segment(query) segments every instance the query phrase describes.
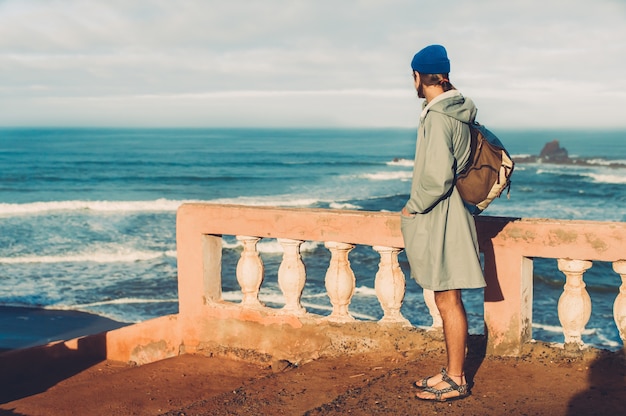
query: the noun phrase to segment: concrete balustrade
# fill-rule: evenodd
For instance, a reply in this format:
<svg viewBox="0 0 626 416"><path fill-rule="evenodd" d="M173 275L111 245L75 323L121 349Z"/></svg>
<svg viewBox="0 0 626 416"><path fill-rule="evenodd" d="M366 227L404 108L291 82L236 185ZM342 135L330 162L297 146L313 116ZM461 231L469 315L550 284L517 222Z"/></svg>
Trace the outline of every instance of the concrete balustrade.
<svg viewBox="0 0 626 416"><path fill-rule="evenodd" d="M278 271L278 280L279 286L285 297L285 305L283 309L286 313L292 313L298 315L303 315L307 312L302 306L300 300L306 281L306 269L301 257L300 250L301 245L304 241L300 240L284 239L277 239L283 248L283 259Z"/></svg>
<svg viewBox="0 0 626 416"><path fill-rule="evenodd" d="M621 338L624 344L626 344L626 261L622 260L613 263L613 268L616 273L620 274L622 282L619 292L614 303L613 314Z"/></svg>
<svg viewBox="0 0 626 416"><path fill-rule="evenodd" d="M592 266L592 262L579 260L558 259L558 267L566 276L566 282L564 286L564 290L558 301L558 316L563 329L565 341L565 347L569 349L581 348L584 344L582 340L582 334L591 316L591 300L583 280L583 273Z"/></svg>
<svg viewBox="0 0 626 416"><path fill-rule="evenodd" d="M257 249L257 244L260 238L247 236L237 236L236 238L243 243L243 249L240 260L237 264L236 275L243 295L242 304L247 307L259 307L263 306L258 298L259 291L264 277L264 266Z"/></svg>
<svg viewBox="0 0 626 416"><path fill-rule="evenodd" d="M443 324L441 316L436 305L434 295L434 291L428 289L424 289L423 292L425 303L433 320L432 325L430 329L431 331L440 332L443 334Z"/></svg>
<svg viewBox="0 0 626 416"><path fill-rule="evenodd" d="M179 313L126 327L107 334L107 358L143 363L186 352L253 354L259 359L280 358L296 362L343 351L349 345L367 348L384 345L384 337L374 339L379 327L389 325L415 331L400 312L405 293L405 277L398 263L398 254L403 248L399 213L259 207L194 203L180 206L177 217L177 242L179 297ZM480 247L484 257L484 272L487 283L484 293L484 316L488 355L518 356L532 337L533 257L558 258L558 268L565 274L564 294L553 302L563 326L565 346L572 351L584 347L581 336L593 308L584 284L584 273L595 261L612 262L614 270L621 275L622 283L614 304L614 318L623 340L626 333L626 223L503 218L482 216L476 218ZM369 246L381 256L375 278L375 290L384 315L378 323L358 321L349 313L357 279L350 266L349 253L357 245ZM331 255L325 278L327 293L333 308L330 316L324 317L307 312L301 305L302 292L306 281L306 268L299 251L305 241L323 242ZM256 248L259 239L275 238L284 249L277 279L286 304L281 308L266 307L259 301L258 294L265 277L263 263ZM244 245L236 272L242 295L242 302L227 302L222 299L222 235L235 236ZM432 317L432 330L441 331L441 321L431 292L426 290L423 295ZM356 327L367 327L373 339L364 340L353 332Z"/></svg>
<svg viewBox="0 0 626 416"><path fill-rule="evenodd" d="M405 294L406 287L404 274L401 269L398 260L398 255L401 249L392 247L374 246L373 249L380 254L380 259L379 268L375 278L375 290L384 313L383 317L380 321L381 324L401 324L405 326L411 326L410 322L402 316L400 310Z"/></svg>
<svg viewBox="0 0 626 416"><path fill-rule="evenodd" d="M325 286L333 308L332 313L326 319L332 322L349 322L354 320L348 309L350 303L355 290L356 280L348 259L348 253L354 248L353 244L330 242L326 242L325 245L331 252L331 260L325 278Z"/></svg>

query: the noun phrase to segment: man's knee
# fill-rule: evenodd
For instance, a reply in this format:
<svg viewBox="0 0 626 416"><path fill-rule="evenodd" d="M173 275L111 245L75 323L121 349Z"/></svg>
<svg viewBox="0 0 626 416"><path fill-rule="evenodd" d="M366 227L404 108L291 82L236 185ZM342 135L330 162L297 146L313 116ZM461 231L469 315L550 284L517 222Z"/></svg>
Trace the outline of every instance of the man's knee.
<svg viewBox="0 0 626 416"><path fill-rule="evenodd" d="M435 295L435 302L439 310L446 310L457 307L462 305L461 294L461 290L454 290L438 291L434 293Z"/></svg>

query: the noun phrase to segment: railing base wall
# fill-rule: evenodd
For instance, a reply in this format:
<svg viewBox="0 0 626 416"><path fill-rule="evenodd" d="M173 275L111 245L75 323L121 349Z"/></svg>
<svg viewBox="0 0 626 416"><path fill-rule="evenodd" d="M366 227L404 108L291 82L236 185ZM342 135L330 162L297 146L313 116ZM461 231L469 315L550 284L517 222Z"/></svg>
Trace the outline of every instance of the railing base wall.
<svg viewBox="0 0 626 416"><path fill-rule="evenodd" d="M295 326L289 321L278 322L275 315L262 313L250 315L251 319L244 319L221 306L206 308L204 319L184 324L179 315L171 315L117 329L109 332L22 350L15 350L0 354L0 364L7 365L14 363L15 371L19 371L21 359L27 357L31 362L33 356L42 360L60 362L64 360L90 360L94 363L106 360L123 362L135 365L142 365L184 354L196 354L233 359L260 364L272 364L278 361L299 365L321 358L377 353L393 355L398 353L418 359L432 352L441 353L445 347L440 331L359 321L339 324L320 320L318 316L298 319L301 325ZM615 352L587 347L577 351L574 355L560 345L541 342L528 342L520 348L518 356L544 359L591 360L606 354L623 357L624 352ZM468 342L468 355L483 357L489 354L486 335L470 335ZM181 331L194 325L195 330L180 338Z"/></svg>
<svg viewBox="0 0 626 416"><path fill-rule="evenodd" d="M106 342L105 346L106 356L108 360L127 362L140 365L172 357L179 355L182 341L179 325L179 315L168 315L120 328L106 333Z"/></svg>
<svg viewBox="0 0 626 416"><path fill-rule="evenodd" d="M223 356L262 363L278 360L284 360L293 363L304 363L323 357L330 357L359 354L371 352L408 352L415 351L426 352L430 350L443 348L443 341L440 337L432 336L430 331L396 324L383 325L376 322L357 321L346 323L337 323L320 319L318 315L307 315L300 317L288 316L260 310L243 310L237 305L220 304L206 307L203 319L191 318L186 320L193 330L183 329L184 337L184 352Z"/></svg>

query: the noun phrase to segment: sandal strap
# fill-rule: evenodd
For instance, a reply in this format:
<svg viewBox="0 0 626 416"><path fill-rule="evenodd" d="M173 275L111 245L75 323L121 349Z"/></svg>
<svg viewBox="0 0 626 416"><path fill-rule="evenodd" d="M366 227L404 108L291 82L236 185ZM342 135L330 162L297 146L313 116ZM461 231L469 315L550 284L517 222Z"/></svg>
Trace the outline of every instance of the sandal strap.
<svg viewBox="0 0 626 416"><path fill-rule="evenodd" d="M442 374L442 380L448 383L452 389L453 388L454 390L458 390L460 387L457 383L448 376L448 374Z"/></svg>
<svg viewBox="0 0 626 416"><path fill-rule="evenodd" d="M450 387L448 387L446 388L437 390L435 389L427 389L429 392L434 394L437 401L441 401L442 397L443 394L448 393L454 391L454 389Z"/></svg>
<svg viewBox="0 0 626 416"><path fill-rule="evenodd" d="M443 394L448 393L455 391L459 393L460 396L465 396L468 392L468 384L459 385L453 380L448 376L447 371L445 374L442 370L442 376L443 376L442 380L449 384L449 387L441 389L436 389L432 387L429 387L424 390L434 394L437 400L441 400Z"/></svg>
<svg viewBox="0 0 626 416"><path fill-rule="evenodd" d="M429 380L435 376L424 377L421 381L414 383L416 387L427 389L433 387L428 386L428 380ZM447 377L447 372L445 367L442 367L440 373L441 374L443 380L443 377Z"/></svg>

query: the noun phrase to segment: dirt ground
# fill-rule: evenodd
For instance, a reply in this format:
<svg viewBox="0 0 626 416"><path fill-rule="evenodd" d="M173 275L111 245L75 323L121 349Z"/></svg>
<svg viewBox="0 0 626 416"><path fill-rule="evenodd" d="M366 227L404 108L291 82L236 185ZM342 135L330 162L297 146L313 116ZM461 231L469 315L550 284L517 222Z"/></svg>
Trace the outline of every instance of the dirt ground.
<svg viewBox="0 0 626 416"><path fill-rule="evenodd" d="M0 415L166 415L170 416L215 415L429 415L590 415L623 414L626 397L626 368L623 351L617 353L593 352L574 359L563 356L561 351L537 344L523 358L491 358L470 349L466 374L475 382L471 396L464 400L447 403L426 402L415 399L414 380L439 372L445 356L443 350L420 353L369 354L320 359L301 365L284 362L260 365L225 358L185 355L138 367L116 362L76 362L27 360L29 364L0 362L4 367L0 379Z"/></svg>

